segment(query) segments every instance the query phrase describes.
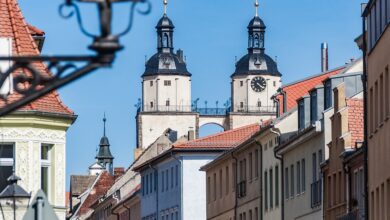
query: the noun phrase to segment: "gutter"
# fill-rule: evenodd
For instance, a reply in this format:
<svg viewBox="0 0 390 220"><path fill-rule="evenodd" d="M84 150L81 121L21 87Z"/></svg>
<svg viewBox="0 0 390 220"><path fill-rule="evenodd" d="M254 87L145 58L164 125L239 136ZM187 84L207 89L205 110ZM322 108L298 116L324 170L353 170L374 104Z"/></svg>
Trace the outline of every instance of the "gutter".
<svg viewBox="0 0 390 220"><path fill-rule="evenodd" d="M366 19L365 14L363 14L362 19L362 23L363 45L363 73L362 78L364 102L364 126L364 143L363 147L364 157L364 199L365 205L364 203L365 215L363 219L368 220L369 212L369 204L368 206L369 201L368 194L369 196L368 181L369 181L368 176L368 127L367 129L368 123L368 111L367 113L368 107L368 103L367 96L368 98L367 89L367 53L366 30ZM368 11L368 4L365 9L365 12Z"/></svg>
<svg viewBox="0 0 390 220"><path fill-rule="evenodd" d="M263 186L262 181L263 183L263 148L261 144L261 143L256 140L255 141L256 145L258 145L260 154L260 158L261 164L260 162L260 167L259 171L260 171L259 177L260 193L261 196L259 201L260 219L262 220L263 218Z"/></svg>
<svg viewBox="0 0 390 220"><path fill-rule="evenodd" d="M174 156L173 152L171 150L171 157L175 159L175 160L179 162L180 166L180 188L181 194L180 192L181 196L181 203L182 203L180 207L180 213L181 211L180 215L182 216L182 218L178 217L180 218L178 219L183 219L184 216L183 215L183 185L184 187L183 182L183 168L182 161L178 159Z"/></svg>
<svg viewBox="0 0 390 220"><path fill-rule="evenodd" d="M234 212L234 219L237 220L237 209L238 203L237 192L238 194L237 189L237 183L238 173L237 166L238 168L238 163L237 163L238 161L236 157L234 156L234 152L231 152L231 155L232 157L235 161L236 166L235 167L235 175L234 179L235 195Z"/></svg>
<svg viewBox="0 0 390 220"><path fill-rule="evenodd" d="M285 199L284 192L284 163L283 156L278 155L277 152L278 148L275 148L274 153L275 158L279 160L281 164L280 168L280 172L281 178L280 177L281 183L281 195L280 199L281 209L281 220L284 220L284 197ZM272 126L270 129L270 131L278 136L278 143L280 143L280 139L281 133L273 130Z"/></svg>
<svg viewBox="0 0 390 220"><path fill-rule="evenodd" d="M159 193L158 184L158 171L150 164L149 163L149 168L151 168L155 173L156 174L157 174L155 179L156 193L156 220L160 219L159 218L159 213L158 213L159 211L158 206L159 202L158 191Z"/></svg>

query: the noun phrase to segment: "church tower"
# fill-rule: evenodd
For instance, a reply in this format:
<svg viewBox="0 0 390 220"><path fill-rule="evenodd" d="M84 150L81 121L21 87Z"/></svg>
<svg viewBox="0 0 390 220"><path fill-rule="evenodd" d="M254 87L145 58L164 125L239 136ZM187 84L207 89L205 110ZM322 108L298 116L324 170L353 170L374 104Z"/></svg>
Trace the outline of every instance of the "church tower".
<svg viewBox="0 0 390 220"><path fill-rule="evenodd" d="M249 22L248 29L248 53L241 58L236 64L235 72L231 75L232 97L232 103L230 117L230 129L248 124L250 121L254 122L271 118L276 116L276 106L270 98L274 94L281 85L281 74L278 70L276 62L265 53L265 33L266 27L263 21L258 14L258 9L259 5L257 0L256 0L255 5L256 13L253 19Z"/></svg>
<svg viewBox="0 0 390 220"><path fill-rule="evenodd" d="M191 75L187 69L182 49L174 52L173 42L174 27L173 23L167 15L167 0L164 0L164 13L162 17L158 22L156 27L157 33L157 52L146 62L145 71L142 76L142 100L136 117L137 121L137 148L144 149L151 144L169 128L177 132L178 137L188 134L189 130L196 128L196 113L192 113L191 102Z"/></svg>
<svg viewBox="0 0 390 220"><path fill-rule="evenodd" d="M110 146L108 138L106 136L106 119L105 115L103 119L104 127L103 136L100 141L99 148L98 152L96 156L97 163L109 171L110 174L113 175L113 162L114 158L111 153L110 150Z"/></svg>

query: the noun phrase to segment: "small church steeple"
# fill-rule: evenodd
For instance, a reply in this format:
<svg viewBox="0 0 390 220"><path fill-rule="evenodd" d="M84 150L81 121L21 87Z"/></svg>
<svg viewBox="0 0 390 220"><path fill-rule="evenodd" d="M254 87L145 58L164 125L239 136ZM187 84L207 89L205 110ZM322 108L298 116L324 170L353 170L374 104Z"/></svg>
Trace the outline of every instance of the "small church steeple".
<svg viewBox="0 0 390 220"><path fill-rule="evenodd" d="M106 122L107 120L105 115L104 114L103 123L103 136L100 141L98 154L97 154L96 158L98 163L105 167L107 170L108 168L109 173L113 175L113 161L114 157L112 155L110 151L110 146L108 138L106 136Z"/></svg>
<svg viewBox="0 0 390 220"><path fill-rule="evenodd" d="M166 11L167 13L167 4L168 4L167 0L163 0L164 8L164 14L163 16L159 21L156 27L158 36L158 51L160 52L171 53L173 50L173 29L175 28L172 22L168 17Z"/></svg>
<svg viewBox="0 0 390 220"><path fill-rule="evenodd" d="M260 19L258 12L259 5L258 0L255 0L255 5L254 3L255 9L255 16L250 22L248 26L248 31L249 35L248 40L248 51L251 53L264 53L265 47L264 48L265 31L266 27L262 19Z"/></svg>

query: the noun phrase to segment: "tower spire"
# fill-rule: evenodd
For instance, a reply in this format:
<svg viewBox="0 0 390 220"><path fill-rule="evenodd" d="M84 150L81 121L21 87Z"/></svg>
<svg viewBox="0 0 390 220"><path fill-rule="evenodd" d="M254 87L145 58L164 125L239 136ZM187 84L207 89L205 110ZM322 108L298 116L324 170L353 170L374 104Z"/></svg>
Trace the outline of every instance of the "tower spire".
<svg viewBox="0 0 390 220"><path fill-rule="evenodd" d="M254 3L255 9L255 17L258 17L258 12L259 4L258 0L255 0L255 5Z"/></svg>
<svg viewBox="0 0 390 220"><path fill-rule="evenodd" d="M167 7L168 1L167 0L163 0L164 8L164 14L165 16L167 11Z"/></svg>
<svg viewBox="0 0 390 220"><path fill-rule="evenodd" d="M104 124L103 136L105 137L106 135L106 119L107 121L106 116L104 112L103 122Z"/></svg>

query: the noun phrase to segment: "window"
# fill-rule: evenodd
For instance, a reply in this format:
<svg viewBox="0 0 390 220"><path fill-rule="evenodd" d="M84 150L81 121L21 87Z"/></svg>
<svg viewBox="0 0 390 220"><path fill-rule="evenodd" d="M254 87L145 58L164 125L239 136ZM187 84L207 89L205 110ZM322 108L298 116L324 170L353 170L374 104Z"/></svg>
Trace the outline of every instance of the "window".
<svg viewBox="0 0 390 220"><path fill-rule="evenodd" d="M222 177L223 179L222 174L222 169L220 169L219 174L219 188L220 198L222 198L223 193L222 192L223 190Z"/></svg>
<svg viewBox="0 0 390 220"><path fill-rule="evenodd" d="M304 108L305 108L304 104L304 100L303 99L298 102L298 128L300 129L304 129L305 127L305 115Z"/></svg>
<svg viewBox="0 0 390 220"><path fill-rule="evenodd" d="M269 172L265 171L264 176L264 194L265 208L267 211L268 207L268 173Z"/></svg>
<svg viewBox="0 0 390 220"><path fill-rule="evenodd" d="M142 194L144 197L145 193L145 176L142 176L141 183Z"/></svg>
<svg viewBox="0 0 390 220"><path fill-rule="evenodd" d="M166 189L168 192L169 184L169 177L168 170L164 171L166 172Z"/></svg>
<svg viewBox="0 0 390 220"><path fill-rule="evenodd" d="M317 98L317 93L318 92L314 91L311 93L310 100L311 98L310 103L310 115L311 123L314 123L317 119L318 121L317 113L318 109Z"/></svg>
<svg viewBox="0 0 390 220"><path fill-rule="evenodd" d="M170 100L166 100L166 105L167 107L170 106Z"/></svg>
<svg viewBox="0 0 390 220"><path fill-rule="evenodd" d="M289 176L288 167L286 167L285 170L285 175L284 173L285 177L285 198L288 199L290 195L289 192Z"/></svg>
<svg viewBox="0 0 390 220"><path fill-rule="evenodd" d="M148 188L149 184L149 175L146 175L145 178L146 182L145 180L145 194L147 195L149 190L149 186Z"/></svg>
<svg viewBox="0 0 390 220"><path fill-rule="evenodd" d="M313 183L317 181L317 157L316 153L313 153L312 156L312 167L313 177L313 181L312 181Z"/></svg>
<svg viewBox="0 0 390 220"><path fill-rule="evenodd" d="M302 185L301 190L302 188L302 192L305 192L306 188L306 179L305 164L305 159L302 159L301 162L301 173L302 179L301 181Z"/></svg>
<svg viewBox="0 0 390 220"><path fill-rule="evenodd" d="M52 146L46 144L42 144L41 147L41 188L48 198L49 196L49 181L50 163L50 151L52 147Z"/></svg>
<svg viewBox="0 0 390 220"><path fill-rule="evenodd" d="M164 86L171 86L171 81L169 80L164 80Z"/></svg>
<svg viewBox="0 0 390 220"><path fill-rule="evenodd" d="M163 170L162 172L162 176L161 180L162 178L161 184L162 182L162 191L163 193L165 188L164 185L165 181L164 180L164 176L165 172Z"/></svg>
<svg viewBox="0 0 390 220"><path fill-rule="evenodd" d="M276 166L275 169L275 206L278 207L279 205L279 166Z"/></svg>
<svg viewBox="0 0 390 220"><path fill-rule="evenodd" d="M209 176L207 179L207 200L210 204L210 192L211 194L210 189L211 179Z"/></svg>
<svg viewBox="0 0 390 220"><path fill-rule="evenodd" d="M259 151L257 148L255 151L255 177L258 178L259 174Z"/></svg>
<svg viewBox="0 0 390 220"><path fill-rule="evenodd" d="M385 72L385 95L383 96L385 99L385 104L386 118L390 117L390 104L389 100L390 100L388 97L390 97L390 86L389 75L389 71L388 67L386 67ZM388 12L388 16L390 16L390 0L387 1L389 1L388 5L389 9Z"/></svg>
<svg viewBox="0 0 390 220"><path fill-rule="evenodd" d="M216 180L217 182L216 177L216 173L214 173L213 176L213 200L216 201L216 189L217 191L216 186Z"/></svg>
<svg viewBox="0 0 390 220"><path fill-rule="evenodd" d="M261 101L258 101L257 103L257 107L261 107L262 105Z"/></svg>
<svg viewBox="0 0 390 220"><path fill-rule="evenodd" d="M150 81L150 85L152 88L153 84L153 81Z"/></svg>
<svg viewBox="0 0 390 220"><path fill-rule="evenodd" d="M243 108L244 107L244 103L242 102L240 102L240 108Z"/></svg>
<svg viewBox="0 0 390 220"><path fill-rule="evenodd" d="M380 112L379 106L379 102L378 85L378 81L375 82L375 88L374 86L375 92L375 108L374 106L375 110L374 114L375 120L375 128L378 128L379 126L379 110Z"/></svg>
<svg viewBox="0 0 390 220"><path fill-rule="evenodd" d="M273 81L273 86L276 87L276 81Z"/></svg>
<svg viewBox="0 0 390 220"><path fill-rule="evenodd" d="M270 199L270 207L272 210L273 206L273 196L274 198L273 189L273 172L272 167L269 172L269 185L270 197L269 195Z"/></svg>
<svg viewBox="0 0 390 220"><path fill-rule="evenodd" d="M290 169L291 175L290 179L291 177L290 185L291 183L291 190L290 194L291 192L291 197L294 197L294 183L295 179L294 178L294 165L291 165Z"/></svg>
<svg viewBox="0 0 390 220"><path fill-rule="evenodd" d="M327 80L324 85L325 89L325 95L324 93L325 97L324 102L325 109L327 109L331 107L332 105L332 95L331 80Z"/></svg>
<svg viewBox="0 0 390 220"><path fill-rule="evenodd" d="M177 164L175 168L176 176L175 174L176 178L176 186L178 186L178 177L179 175L178 166Z"/></svg>
<svg viewBox="0 0 390 220"><path fill-rule="evenodd" d="M237 165L236 163L232 163L232 189L234 193L236 187L237 173Z"/></svg>
<svg viewBox="0 0 390 220"><path fill-rule="evenodd" d="M252 153L249 153L249 179L252 180L253 176L253 164Z"/></svg>
<svg viewBox="0 0 390 220"><path fill-rule="evenodd" d="M244 83L242 82L244 81L240 81L240 86L242 87Z"/></svg>
<svg viewBox="0 0 390 220"><path fill-rule="evenodd" d="M152 102L150 102L150 104L151 110L154 106L154 103Z"/></svg>
<svg viewBox="0 0 390 220"><path fill-rule="evenodd" d="M301 169L300 161L298 161L297 164L296 168L297 174L297 194L300 194L301 192L301 175L300 170L301 172L300 168Z"/></svg>
<svg viewBox="0 0 390 220"><path fill-rule="evenodd" d="M226 171L225 179L226 177L225 183L226 181L226 196L229 192L229 187L230 189L229 184L230 181L229 176L229 166L226 166L226 170L225 173Z"/></svg>
<svg viewBox="0 0 390 220"><path fill-rule="evenodd" d="M7 180L12 174L13 170L14 160L14 148L13 144L2 144L4 143L0 144L0 192L4 190L4 188L8 185Z"/></svg>
<svg viewBox="0 0 390 220"><path fill-rule="evenodd" d="M369 114L370 120L369 118L370 124L370 133L372 134L374 131L374 103L373 88L370 88L370 101Z"/></svg>
<svg viewBox="0 0 390 220"><path fill-rule="evenodd" d="M171 188L173 188L174 184L174 169L175 168L171 167Z"/></svg>
<svg viewBox="0 0 390 220"><path fill-rule="evenodd" d="M252 210L249 210L249 220L252 220L253 218L252 214Z"/></svg>
<svg viewBox="0 0 390 220"><path fill-rule="evenodd" d="M384 87L383 83L384 84L383 80L384 80L383 74L381 74L380 77L380 100L381 98L380 103L380 108L379 106L380 112L380 123L383 123L384 119L384 110L385 110L384 108L385 100L389 98L385 96L384 91Z"/></svg>

